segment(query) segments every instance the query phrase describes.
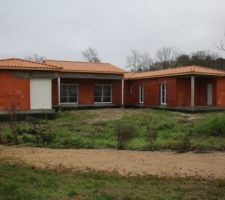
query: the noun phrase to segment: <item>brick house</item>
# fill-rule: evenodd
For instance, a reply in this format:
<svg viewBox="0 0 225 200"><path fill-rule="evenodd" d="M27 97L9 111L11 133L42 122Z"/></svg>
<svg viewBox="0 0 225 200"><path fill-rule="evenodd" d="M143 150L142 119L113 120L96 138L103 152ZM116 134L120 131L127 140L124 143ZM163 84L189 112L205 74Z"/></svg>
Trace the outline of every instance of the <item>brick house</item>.
<svg viewBox="0 0 225 200"><path fill-rule="evenodd" d="M225 71L208 68L197 66L187 66L183 67L175 68L153 71L149 72L135 73L125 73L125 99L126 105L136 105L143 106L141 105L156 107L164 107L171 108L179 110L209 109L214 108L221 108L225 107Z"/></svg>
<svg viewBox="0 0 225 200"><path fill-rule="evenodd" d="M195 66L190 66L171 69L159 70L150 72L134 73L127 72L115 66L108 63L93 63L66 61L46 60L42 63L33 62L20 59L13 58L0 60L0 112L7 111L14 107L18 112L35 112L52 111L53 108L89 107L130 106L144 106L170 108L182 110L183 109L198 109L225 108L225 71Z"/></svg>
<svg viewBox="0 0 225 200"><path fill-rule="evenodd" d="M121 69L108 63L97 63L77 62L63 61L47 60L42 63L33 62L15 58L10 59L4 59L0 60L0 111L7 111L13 108L19 112L30 111L49 111L56 107L65 107L112 106L120 106L124 104L123 99L124 95L122 95L123 91L122 87L124 84L124 70Z"/></svg>

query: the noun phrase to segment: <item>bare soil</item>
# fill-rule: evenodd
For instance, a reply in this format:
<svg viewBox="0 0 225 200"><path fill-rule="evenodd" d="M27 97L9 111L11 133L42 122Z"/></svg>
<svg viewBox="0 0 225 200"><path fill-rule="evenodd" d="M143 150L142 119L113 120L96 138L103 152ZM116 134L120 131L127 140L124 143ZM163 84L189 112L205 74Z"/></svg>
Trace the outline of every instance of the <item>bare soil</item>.
<svg viewBox="0 0 225 200"><path fill-rule="evenodd" d="M225 153L218 152L199 154L190 152L180 154L172 152L152 152L130 151L104 150L88 150L82 149L78 150L70 149L52 149L28 147L4 146L0 146L0 160L5 158L11 162L22 162L31 166L42 168L77 170L91 170L111 172L117 172L122 175L152 175L157 176L180 177L193 177L195 176L210 179L216 178L221 179L225 179Z"/></svg>

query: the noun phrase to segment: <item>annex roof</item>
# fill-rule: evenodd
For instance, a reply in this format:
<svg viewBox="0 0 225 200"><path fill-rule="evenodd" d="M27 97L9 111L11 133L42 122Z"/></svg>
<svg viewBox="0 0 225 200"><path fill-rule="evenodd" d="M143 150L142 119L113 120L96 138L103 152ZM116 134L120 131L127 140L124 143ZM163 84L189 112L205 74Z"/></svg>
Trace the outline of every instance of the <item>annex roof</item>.
<svg viewBox="0 0 225 200"><path fill-rule="evenodd" d="M125 79L131 79L129 80L136 79L142 79L153 78L171 76L190 75L208 75L221 76L225 76L225 71L221 70L203 67L199 66L194 66L194 65L192 66L187 66L174 68L158 70L145 72L140 72L136 73L132 72L125 73Z"/></svg>

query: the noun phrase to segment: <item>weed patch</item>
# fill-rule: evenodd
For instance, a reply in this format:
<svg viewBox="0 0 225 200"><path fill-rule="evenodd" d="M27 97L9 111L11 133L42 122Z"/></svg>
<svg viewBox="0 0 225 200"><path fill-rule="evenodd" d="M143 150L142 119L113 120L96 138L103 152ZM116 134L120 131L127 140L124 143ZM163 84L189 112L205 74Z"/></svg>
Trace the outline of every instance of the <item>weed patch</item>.
<svg viewBox="0 0 225 200"><path fill-rule="evenodd" d="M17 136L16 142L20 145L45 147L56 148L111 148L145 150L152 150L169 149L182 151L186 151L190 148L192 150L197 150L202 149L207 150L225 150L225 113L191 114L183 114L169 111L148 109L128 110L126 111L118 109L110 110L103 110L99 109L91 112L88 110L82 110L58 113L55 120L42 120L22 122L16 124L17 129L12 131L10 123L0 124L0 143L5 144L15 144L15 135ZM112 115L109 116L109 112L116 113L115 120ZM121 118L117 118L121 112ZM104 113L106 116L104 120Z"/></svg>

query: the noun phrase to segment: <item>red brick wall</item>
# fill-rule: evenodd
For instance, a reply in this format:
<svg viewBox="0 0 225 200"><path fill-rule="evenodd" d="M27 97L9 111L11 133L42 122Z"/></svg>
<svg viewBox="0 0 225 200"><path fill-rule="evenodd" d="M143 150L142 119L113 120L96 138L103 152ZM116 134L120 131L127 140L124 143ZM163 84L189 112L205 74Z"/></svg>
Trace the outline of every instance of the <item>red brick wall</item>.
<svg viewBox="0 0 225 200"><path fill-rule="evenodd" d="M225 106L225 77L218 77L216 81L217 81L216 84L217 101L217 104L215 105L223 107Z"/></svg>
<svg viewBox="0 0 225 200"><path fill-rule="evenodd" d="M82 79L61 79L61 83L68 83L77 84L79 85L78 90L79 90L79 94L78 98L79 104L84 105L90 105L94 104L94 85L97 84L111 84L112 86L112 104L115 104L120 105L121 103L121 80L104 80L88 79L90 80ZM53 80L52 88L53 90L52 95L52 102L54 106L57 106L58 100L57 83L57 79Z"/></svg>
<svg viewBox="0 0 225 200"><path fill-rule="evenodd" d="M177 106L190 106L191 104L191 78L189 77L180 77L182 78L177 78L177 90L176 88L177 92L176 101Z"/></svg>
<svg viewBox="0 0 225 200"><path fill-rule="evenodd" d="M144 105L160 105L160 84L165 82L167 85L167 106L191 106L191 77L180 77L178 78L170 77L167 78L160 78L141 80L132 80L126 81L125 86L125 103L130 105L134 105L139 104L139 85L144 85L145 90L144 101ZM203 77L195 77L195 106L207 106L207 84L212 82L213 86L213 105L225 105L225 78L218 79L218 85L216 79L217 78ZM217 92L220 96L217 104ZM132 94L131 92L132 89Z"/></svg>
<svg viewBox="0 0 225 200"><path fill-rule="evenodd" d="M167 105L170 106L176 106L176 78L171 77L169 78L158 78L152 79L125 81L125 103L130 105L134 105L139 104L139 87L140 85L144 85L144 105L154 105L152 106L160 105L160 84L163 83L167 83Z"/></svg>
<svg viewBox="0 0 225 200"><path fill-rule="evenodd" d="M15 77L13 71L5 70L1 70L0 73L0 111L6 111L12 109L12 107L14 107L18 110L22 110L26 111L30 109L30 80L28 79L20 79Z"/></svg>
<svg viewBox="0 0 225 200"><path fill-rule="evenodd" d="M125 81L125 96L124 98L125 104L134 105L139 104L139 86L140 84L144 85L144 91L145 95L144 100L144 105L160 105L160 84L166 82L167 84L167 106L190 106L191 99L190 84L190 77L174 78L176 77L169 77L167 78L160 78L140 80ZM0 111L11 109L12 104L18 107L16 109L25 110L30 110L30 80L26 79L20 79L15 77L13 71L5 70L1 70L0 77ZM112 103L119 105L121 104L121 80L97 80L91 79L87 80L83 79L61 79L61 83L73 83L79 85L79 103L85 105L89 105L93 104L94 86L96 84L112 84ZM207 105L207 83L213 83L213 105L221 106L225 106L225 77L212 78L206 77L195 77L195 105ZM58 102L57 81L55 78L52 82L52 103L56 106Z"/></svg>
<svg viewBox="0 0 225 200"><path fill-rule="evenodd" d="M217 98L216 79L217 78L203 77L195 77L195 105L198 106L206 106L207 104L207 84L211 83L213 86L213 105L216 105ZM191 77L179 77L181 78L177 78L177 106L190 106L191 104Z"/></svg>

